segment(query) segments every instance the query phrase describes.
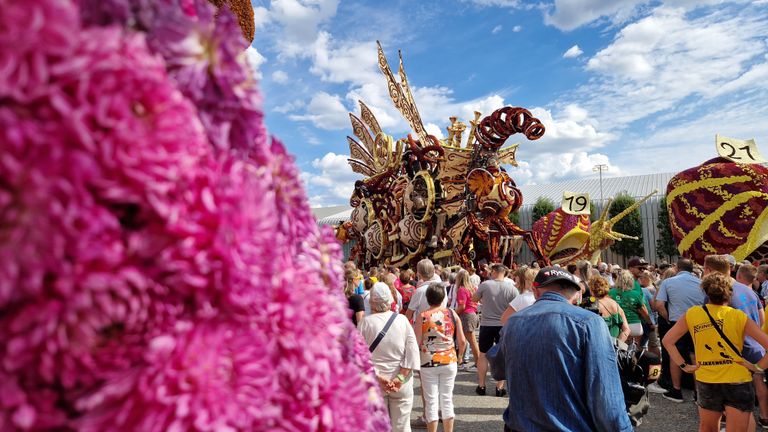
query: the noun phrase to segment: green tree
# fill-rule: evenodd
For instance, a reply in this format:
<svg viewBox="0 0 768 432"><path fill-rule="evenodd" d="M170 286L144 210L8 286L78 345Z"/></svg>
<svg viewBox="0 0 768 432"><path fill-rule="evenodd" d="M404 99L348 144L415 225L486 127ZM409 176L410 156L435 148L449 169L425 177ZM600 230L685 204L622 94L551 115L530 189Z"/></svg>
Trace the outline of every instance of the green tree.
<svg viewBox="0 0 768 432"><path fill-rule="evenodd" d="M635 209L619 221L613 226L613 230L620 233L632 236L638 237L638 240L624 239L615 243L611 248L617 253L625 257L640 256L644 256L643 235L643 229L641 215L639 209ZM627 193L620 193L614 200L609 209L609 216L613 217L633 205L637 201Z"/></svg>
<svg viewBox="0 0 768 432"><path fill-rule="evenodd" d="M551 199L544 197L539 197L535 203L532 210L532 223L534 223L544 216L556 209L555 203Z"/></svg>
<svg viewBox="0 0 768 432"><path fill-rule="evenodd" d="M598 210L597 203L595 200L591 200L590 205L590 221L596 221L599 217L600 215Z"/></svg>
<svg viewBox="0 0 768 432"><path fill-rule="evenodd" d="M671 232L668 210L666 203L666 195L659 201L659 206L657 227L659 232L659 236L656 243L656 250L657 256L661 259L665 258L670 259L678 255L678 251Z"/></svg>
<svg viewBox="0 0 768 432"><path fill-rule="evenodd" d="M520 226L520 220L519 209L518 211L510 212L508 216L508 219L516 225Z"/></svg>

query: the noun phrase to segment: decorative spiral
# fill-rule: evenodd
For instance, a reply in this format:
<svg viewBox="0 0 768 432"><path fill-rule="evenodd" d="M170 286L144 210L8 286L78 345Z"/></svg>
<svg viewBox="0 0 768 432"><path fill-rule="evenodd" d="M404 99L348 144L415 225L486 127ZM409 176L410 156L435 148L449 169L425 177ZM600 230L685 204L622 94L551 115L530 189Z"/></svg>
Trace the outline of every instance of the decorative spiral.
<svg viewBox="0 0 768 432"><path fill-rule="evenodd" d="M536 140L542 137L546 131L544 125L527 110L519 107L508 107L499 108L490 115L483 118L477 128L476 135L477 140L485 149L496 150L512 135L518 133L522 133L530 140Z"/></svg>

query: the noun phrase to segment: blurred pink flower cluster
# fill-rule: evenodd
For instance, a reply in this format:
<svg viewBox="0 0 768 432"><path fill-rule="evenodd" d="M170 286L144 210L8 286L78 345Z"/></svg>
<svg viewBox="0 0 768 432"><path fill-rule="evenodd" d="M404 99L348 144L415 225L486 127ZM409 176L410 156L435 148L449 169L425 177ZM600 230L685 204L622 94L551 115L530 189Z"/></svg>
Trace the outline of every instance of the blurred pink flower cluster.
<svg viewBox="0 0 768 432"><path fill-rule="evenodd" d="M0 430L163 431L374 431L390 429L365 345L353 327L341 291L340 249L330 232L317 229L292 159L279 142L266 136L258 91L244 60L245 44L232 14L199 0L0 0Z"/></svg>

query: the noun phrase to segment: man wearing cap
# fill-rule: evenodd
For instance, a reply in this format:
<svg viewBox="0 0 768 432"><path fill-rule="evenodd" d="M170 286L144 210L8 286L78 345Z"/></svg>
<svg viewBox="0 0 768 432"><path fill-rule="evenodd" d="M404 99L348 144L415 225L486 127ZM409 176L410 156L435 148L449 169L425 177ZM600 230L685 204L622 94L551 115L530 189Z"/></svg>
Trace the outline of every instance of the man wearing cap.
<svg viewBox="0 0 768 432"><path fill-rule="evenodd" d="M501 318L508 304L520 294L512 283L505 280L507 269L503 264L494 264L491 268L491 278L481 283L473 296L472 301L477 302L482 302L482 312L479 329L478 345L480 354L477 363L478 385L475 392L479 395L485 395L486 391L485 385L488 368L488 363L485 355L499 340L502 327ZM502 397L506 395L504 388L504 381L498 381L496 385L496 396Z"/></svg>
<svg viewBox="0 0 768 432"><path fill-rule="evenodd" d="M654 310L672 326L683 316L690 307L705 304L706 295L700 286L701 281L693 273L693 262L686 258L680 258L676 265L678 271L676 275L662 281L654 302ZM663 397L674 402L683 402L681 384L683 371L672 364L669 368L673 388L666 391L658 385L653 385L648 386L649 391L656 393L663 393ZM688 332L674 344L684 358L690 357L691 361L695 364L693 340Z"/></svg>
<svg viewBox="0 0 768 432"><path fill-rule="evenodd" d="M500 355L504 358L510 397L510 402L504 413L505 431L519 432L541 430L565 430L575 432L629 432L633 430L626 409L616 359L616 354L605 322L599 315L572 305L581 290L575 278L562 268L546 267L539 272L532 287L537 302L510 317L504 329L500 344Z"/></svg>

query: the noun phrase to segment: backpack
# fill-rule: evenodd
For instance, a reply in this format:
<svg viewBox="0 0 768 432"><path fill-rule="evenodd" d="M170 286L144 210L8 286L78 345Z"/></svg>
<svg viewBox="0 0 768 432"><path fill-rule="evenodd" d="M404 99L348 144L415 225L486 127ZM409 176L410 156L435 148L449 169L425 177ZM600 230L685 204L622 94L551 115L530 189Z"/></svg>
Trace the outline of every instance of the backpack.
<svg viewBox="0 0 768 432"><path fill-rule="evenodd" d="M647 414L650 407L649 397L646 385L658 378L661 361L655 354L645 351L638 352L634 344L628 345L617 340L615 344L619 373L622 383L622 388L626 408L633 426L638 426L642 421L642 417Z"/></svg>
<svg viewBox="0 0 768 432"><path fill-rule="evenodd" d="M402 298L403 308L407 309L413 294L416 288L412 284L403 285L399 288Z"/></svg>

